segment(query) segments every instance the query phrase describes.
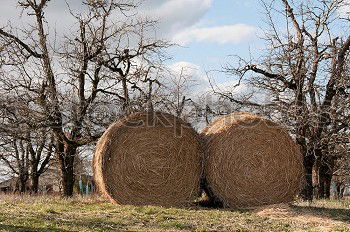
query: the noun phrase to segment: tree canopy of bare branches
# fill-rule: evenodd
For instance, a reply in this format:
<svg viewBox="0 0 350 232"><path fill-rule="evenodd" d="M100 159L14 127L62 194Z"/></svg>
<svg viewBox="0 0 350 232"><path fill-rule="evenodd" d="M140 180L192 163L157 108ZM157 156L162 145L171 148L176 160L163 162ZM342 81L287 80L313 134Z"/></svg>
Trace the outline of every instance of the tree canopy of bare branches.
<svg viewBox="0 0 350 232"><path fill-rule="evenodd" d="M98 1L84 1L84 11L76 12L68 7L75 22L65 35L54 34L54 30L49 30L55 25L45 19L45 14L50 0L19 0L18 4L26 14L34 19L34 23L25 28L15 28L11 26L0 27L1 79L1 92L6 95L13 95L25 98L28 103L31 115L35 115L36 124L43 128L48 128L53 132L55 144L55 154L60 158L64 195L69 196L73 195L74 175L74 161L78 148L96 141L107 126L121 115L129 113L140 107L152 106L152 92L159 84L156 76L152 75L162 64L164 58L163 49L171 45L150 35L155 27L156 21L141 18L137 16L137 5L132 1L106 0Z"/></svg>
<svg viewBox="0 0 350 232"><path fill-rule="evenodd" d="M262 37L266 43L266 53L260 60L248 60L238 57L237 65L226 65L225 72L238 77L238 85L243 83L263 92L270 100L253 101L250 97L242 99L224 91L216 91L217 95L234 103L252 109L279 120L284 124L290 126L291 131L300 147L304 156L304 161L306 184L301 195L306 199L313 199L313 186L324 190L319 193L323 196L329 194L330 178L325 173L333 173L334 164L345 154L335 154L336 148L344 144L349 144L350 69L350 58L349 53L350 45L349 18L342 18L339 13L348 2L341 0L328 0L296 1L281 0L277 1L262 1L262 5L265 9L265 13L267 26ZM318 173L319 183L313 184L312 175L313 169Z"/></svg>

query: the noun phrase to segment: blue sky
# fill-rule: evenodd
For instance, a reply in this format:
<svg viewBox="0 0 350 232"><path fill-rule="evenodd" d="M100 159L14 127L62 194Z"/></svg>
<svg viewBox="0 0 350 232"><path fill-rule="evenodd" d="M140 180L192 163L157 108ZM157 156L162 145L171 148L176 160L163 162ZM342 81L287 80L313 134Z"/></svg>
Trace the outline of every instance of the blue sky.
<svg viewBox="0 0 350 232"><path fill-rule="evenodd" d="M264 41L258 38L258 34L268 26L264 22L265 19L264 8L259 0L247 0L243 1L233 0L203 0L208 4L206 10L201 16L195 24L189 26L190 29L183 28L184 32L179 31L187 41L182 48L176 48L171 51L174 56L173 62L188 62L201 70L202 76L206 71L215 70L222 70L222 66L233 61L230 55L237 55L242 57L248 59L251 54L253 58L258 58L264 48ZM224 74L217 72L212 72L212 75L216 82L220 84L229 83L232 78L228 79ZM332 30L341 34L350 29L347 24L345 27L337 26L339 30ZM196 9L190 9L187 14L196 14ZM196 0L177 0L179 2L196 2ZM197 4L201 5L201 0L197 0ZM175 42L178 36L175 33ZM349 10L344 8L344 12ZM192 29L196 33L191 33ZM167 0L171 2L176 0ZM283 28L285 26L279 25Z"/></svg>
<svg viewBox="0 0 350 232"><path fill-rule="evenodd" d="M179 28L177 34L182 34L188 41L183 44L183 47L175 47L169 51L173 56L173 60L169 61L174 63L181 62L187 62L190 67L192 63L194 68L199 68L202 74L208 71L215 70L221 70L223 65L231 61L229 55L237 55L248 58L251 51L253 55L257 55L263 46L263 42L257 37L258 29L263 26L262 20L263 16L262 9L258 0L248 0L244 1L228 0L212 0L207 2L208 4L204 13L199 17L196 23L183 28ZM211 73L218 83L226 82L228 78L218 72ZM201 38L190 38L197 37L195 33L191 35L191 30L196 30L201 32ZM188 14L196 14L195 9L184 9L188 10ZM178 42L176 33L169 36ZM201 0L197 0L198 4L200 4ZM185 3L186 0L179 1ZM189 2L196 0L187 0ZM162 4L166 4L165 0ZM167 19L159 19L165 21Z"/></svg>
<svg viewBox="0 0 350 232"><path fill-rule="evenodd" d="M186 60L197 64L206 69L217 69L226 62L229 55L236 54L244 56L249 55L249 49L255 47L258 39L256 38L254 32L237 43L229 42L223 43L212 41L193 42L184 46L185 48L174 49L174 59L177 61ZM242 1L222 0L213 0L210 8L208 11L198 23L198 25L205 27L218 27L228 25L243 24L258 28L260 26L259 22L262 16L259 12L259 5L257 1L249 0L242 3ZM239 31L235 31L231 33L239 33Z"/></svg>
<svg viewBox="0 0 350 232"><path fill-rule="evenodd" d="M169 55L173 58L166 63L175 78L183 74L190 81L186 83L191 83L188 92L183 94L194 99L207 96L211 89L208 79L207 72L217 90L231 91L237 93L243 93L249 91L245 85L232 89L237 82L236 77L228 76L219 71L226 64L233 61L231 55L238 55L244 58L249 58L249 52L256 58L263 47L263 43L257 36L259 28L263 26L262 20L264 16L259 0L247 0L243 1L235 0L143 0L140 9L140 15L153 17L159 21L157 35L171 41L178 43L183 46L176 46L168 50ZM60 36L70 31L75 22L68 10L65 1L69 3L71 9L80 11L82 0L53 0L49 2L45 17L51 28L55 28ZM17 0L1 0L0 13L0 27L5 26L10 19L12 25L24 28L33 20L25 15L21 18L18 17L20 10L16 5Z"/></svg>
<svg viewBox="0 0 350 232"><path fill-rule="evenodd" d="M179 70L183 64L192 68L193 74L203 76L195 78L203 79L206 71L217 70L221 70L221 67L231 61L229 55L238 55L245 58L249 58L250 51L253 57L258 57L264 47L263 41L258 38L259 28L264 28L264 11L259 0L246 0L242 1L236 0L141 0L142 4L140 11L149 16L154 17L159 20L158 30L157 34L182 45L182 47L175 47L169 50L169 54L174 58L167 63ZM77 9L81 8L81 0L54 0L49 2L46 16L49 23L54 24L58 27L58 31L65 32L65 28L69 27L74 22L69 15L65 1L69 3L71 7ZM17 0L1 0L0 15L0 27L4 27L10 19L12 24L16 26L20 25L24 26L29 22L25 17L21 20L17 17L19 10L16 6ZM220 73L212 73L218 83L222 83L229 80Z"/></svg>
<svg viewBox="0 0 350 232"><path fill-rule="evenodd" d="M174 58L168 62L168 66L172 66L179 68L183 65L189 66L192 70L196 69L192 74L202 75L202 77L194 77L201 79L204 75L206 71L216 70L220 70L221 66L229 62L229 55L239 55L245 57L249 56L249 51L253 51L253 54L257 54L262 47L261 42L256 36L263 17L262 10L258 0L247 0L243 1L233 0L144 0L141 9L147 15L155 16L159 21L159 30L158 34L166 38L182 45L182 47L175 47L169 50L169 54ZM63 15L68 13L66 5L63 0L49 1L49 7L46 15L49 22L54 23L64 31L64 27L72 23L69 18ZM4 26L9 19L13 25L25 25L28 21L25 19L20 20L17 16L19 12L15 0L1 0L0 17L0 27ZM80 8L81 0L67 0L72 7ZM218 73L214 75L219 83L226 81L222 74Z"/></svg>

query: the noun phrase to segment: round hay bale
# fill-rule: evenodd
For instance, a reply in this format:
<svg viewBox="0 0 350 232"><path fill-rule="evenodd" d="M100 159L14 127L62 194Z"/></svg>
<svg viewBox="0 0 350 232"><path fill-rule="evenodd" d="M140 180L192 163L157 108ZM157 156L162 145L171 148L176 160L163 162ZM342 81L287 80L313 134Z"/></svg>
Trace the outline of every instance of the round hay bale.
<svg viewBox="0 0 350 232"><path fill-rule="evenodd" d="M207 153L205 160L205 176L207 193L215 199L220 201L227 207L241 208L288 202L292 201L299 190L301 186L303 173L302 156L298 147L286 131L279 125L271 121L249 113L234 113L219 118L212 123L202 131L206 144Z"/></svg>
<svg viewBox="0 0 350 232"><path fill-rule="evenodd" d="M173 206L183 206L192 202L196 198L200 191L200 179L202 172L202 156L201 147L198 134L189 124L174 116L166 113L154 112L156 113L136 113L116 122L109 127L97 143L93 164L94 176L98 189L113 202L120 204Z"/></svg>

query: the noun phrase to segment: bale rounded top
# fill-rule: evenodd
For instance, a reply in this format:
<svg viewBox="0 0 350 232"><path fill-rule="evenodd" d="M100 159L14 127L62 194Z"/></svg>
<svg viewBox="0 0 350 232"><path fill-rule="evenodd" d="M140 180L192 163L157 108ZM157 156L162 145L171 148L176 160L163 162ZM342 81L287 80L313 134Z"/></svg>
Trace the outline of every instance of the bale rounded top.
<svg viewBox="0 0 350 232"><path fill-rule="evenodd" d="M202 153L197 133L190 125L179 118L166 113L156 112L149 113L143 112L130 115L119 121L111 125L102 136L97 145L94 160L94 171L95 179L100 190L114 202L122 204L145 205L181 206L188 204L193 201L199 192L199 183L202 170Z"/></svg>
<svg viewBox="0 0 350 232"><path fill-rule="evenodd" d="M219 198L226 206L233 207L253 207L257 206L291 201L300 189L303 171L302 161L302 157L298 147L283 127L273 122L251 113L233 113L219 118L201 132L205 139L207 151L206 156L205 176L208 184L209 194Z"/></svg>

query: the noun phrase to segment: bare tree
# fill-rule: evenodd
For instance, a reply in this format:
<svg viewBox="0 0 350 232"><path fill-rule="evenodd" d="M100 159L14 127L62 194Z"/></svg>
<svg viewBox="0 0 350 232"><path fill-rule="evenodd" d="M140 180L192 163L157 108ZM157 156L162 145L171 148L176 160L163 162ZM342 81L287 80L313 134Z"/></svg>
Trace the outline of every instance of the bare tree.
<svg viewBox="0 0 350 232"><path fill-rule="evenodd" d="M144 87L139 87L140 83L153 83L153 80L138 76L141 67L147 70L152 61L157 59L161 62L161 50L169 45L164 42L147 36L147 32L153 30L155 21L139 19L135 16L136 5L131 1L104 0L100 1L86 1L84 13L70 12L79 26L72 34L61 36L59 46L55 46L56 36L51 36L47 26L52 26L45 20L45 12L50 0L22 0L17 2L28 15L34 18L35 24L20 30L9 27L0 29L0 42L2 61L2 84L10 93L29 95L31 99L32 109L40 115L42 127L51 129L54 133L55 151L61 163L63 190L65 196L72 196L75 178L74 171L74 162L78 148L94 141L100 136L106 126L116 119L119 115L131 112L131 97L136 96L135 91Z"/></svg>
<svg viewBox="0 0 350 232"><path fill-rule="evenodd" d="M196 85L195 81L191 75L191 67L182 67L179 73L173 70L166 70L162 73L165 77L163 82L164 88L162 88L157 97L157 106L168 112L180 117L188 118L192 112L191 105L193 109L195 106L194 102L191 98L191 94L193 97L193 93L191 93L191 89Z"/></svg>
<svg viewBox="0 0 350 232"><path fill-rule="evenodd" d="M328 150L340 143L336 140L331 140L336 134L348 133L349 127L349 91L350 87L349 68L349 59L350 37L346 29L349 25L349 19L344 19L339 16L340 11L347 2L342 0L329 0L297 1L279 0L281 1L263 1L262 4L265 9L268 28L264 32L263 38L267 43L266 56L259 60L245 60L239 57L236 65L229 65L225 68L226 72L238 77L238 85L244 83L263 92L265 96L270 96L269 100L254 101L250 98L242 99L225 91L217 92L218 95L236 104L260 111L264 114L281 121L282 123L291 127L291 131L300 147L304 158L306 184L301 194L304 199L313 199L313 187L312 172L316 162L323 163L322 169L334 166L335 156L329 156L334 150ZM318 169L318 173L322 175L332 171ZM340 32L343 27L345 34ZM328 179L324 176L320 179Z"/></svg>
<svg viewBox="0 0 350 232"><path fill-rule="evenodd" d="M0 155L0 159L1 163L5 165L10 170L11 176L15 176L16 180L15 192L19 192L22 193L26 192L28 184L30 163L29 165L29 152L23 141L24 140L20 140L14 139L14 140L3 142L0 149L1 151Z"/></svg>
<svg viewBox="0 0 350 232"><path fill-rule="evenodd" d="M31 190L34 194L38 192L39 180L40 176L45 173L48 167L52 157L53 151L53 147L51 143L47 149L45 146L47 142L47 138L43 136L40 140L36 140L37 144L33 144L29 135L25 138L7 137L6 140L3 136L1 140L2 142L0 149L1 152L0 157L0 162L7 167L10 171L8 174L17 178L17 182L15 191L22 193L27 192L29 185L28 181L30 176L31 182Z"/></svg>
<svg viewBox="0 0 350 232"><path fill-rule="evenodd" d="M53 155L53 140L51 131L48 129L40 127L33 115L33 110L29 108L29 102L23 98L14 97L10 98L1 98L0 111L0 116L1 124L0 129L1 153L0 157L3 162L1 162L11 170L10 174L17 176L19 185L20 192L24 192L28 185L27 181L31 178L31 189L35 194L38 190L39 178L47 169Z"/></svg>
<svg viewBox="0 0 350 232"><path fill-rule="evenodd" d="M46 129L42 129L38 131L40 132L35 132L35 135L28 138L27 143L30 155L30 168L31 186L31 190L34 194L38 192L39 184L39 179L42 174L46 172L50 165L50 161L52 160L54 152L54 139L51 132Z"/></svg>
<svg viewBox="0 0 350 232"><path fill-rule="evenodd" d="M10 172L10 176L15 177L17 182L16 183L15 190L21 193L25 192L28 185L29 173L30 165L29 154L29 150L26 144L26 138L28 138L29 134L28 126L24 123L23 124L22 118L19 114L23 109L19 104L15 104L17 101L6 101L2 98L1 100L0 115L1 124L0 129L0 159L1 163L7 167Z"/></svg>

